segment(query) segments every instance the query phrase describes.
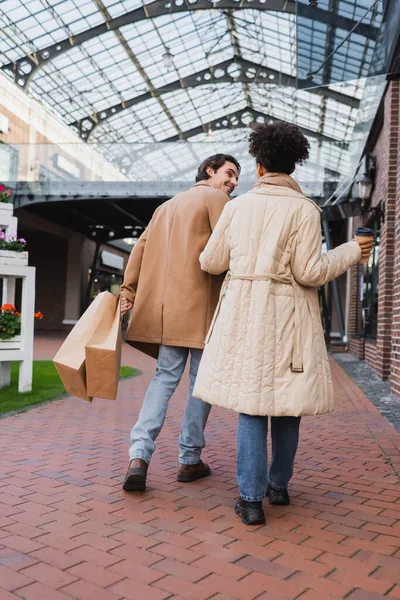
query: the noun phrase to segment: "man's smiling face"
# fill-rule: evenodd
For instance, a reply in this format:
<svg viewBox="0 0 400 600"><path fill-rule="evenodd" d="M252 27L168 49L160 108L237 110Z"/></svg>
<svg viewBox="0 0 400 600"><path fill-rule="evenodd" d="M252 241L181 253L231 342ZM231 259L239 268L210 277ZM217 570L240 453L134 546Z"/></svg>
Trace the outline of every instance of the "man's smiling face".
<svg viewBox="0 0 400 600"><path fill-rule="evenodd" d="M229 162L225 162L216 172L210 167L207 168L207 173L210 177L207 181L215 188L219 189L223 191L230 196L238 184L238 168L233 163Z"/></svg>

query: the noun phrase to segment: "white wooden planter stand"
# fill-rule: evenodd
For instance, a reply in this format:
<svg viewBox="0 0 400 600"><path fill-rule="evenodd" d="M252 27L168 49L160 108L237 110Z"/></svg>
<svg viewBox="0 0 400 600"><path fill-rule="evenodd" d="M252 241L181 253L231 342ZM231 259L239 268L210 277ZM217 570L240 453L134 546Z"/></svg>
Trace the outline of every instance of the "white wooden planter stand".
<svg viewBox="0 0 400 600"><path fill-rule="evenodd" d="M35 282L35 267L28 267L28 252L17 252L0 250L0 276L3 280L3 289L2 304L15 304L15 283L17 278L22 278L21 327L21 335L8 340L0 340L0 389L10 385L11 371L11 361L20 361L18 392L27 392L32 390L32 383L33 345L34 333ZM13 216L13 205L0 203L0 229L5 230L7 236L17 235L17 218Z"/></svg>

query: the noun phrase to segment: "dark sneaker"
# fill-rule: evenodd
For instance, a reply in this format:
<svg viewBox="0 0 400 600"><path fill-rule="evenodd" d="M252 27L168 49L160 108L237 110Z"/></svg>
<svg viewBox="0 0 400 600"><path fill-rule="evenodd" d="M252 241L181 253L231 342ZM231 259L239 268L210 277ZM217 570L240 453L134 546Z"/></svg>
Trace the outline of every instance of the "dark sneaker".
<svg viewBox="0 0 400 600"><path fill-rule="evenodd" d="M236 502L235 507L235 511L240 517L243 523L247 525L254 525L265 524L266 521L264 511L262 506L262 502L252 502L246 501L239 497Z"/></svg>
<svg viewBox="0 0 400 600"><path fill-rule="evenodd" d="M270 485L268 485L267 492L266 494L268 498L271 505L290 505L290 498L287 489L277 490Z"/></svg>
<svg viewBox="0 0 400 600"><path fill-rule="evenodd" d="M181 464L179 468L177 477L177 481L182 482L192 482L205 477L209 476L211 473L210 467L206 464L201 461L198 463L189 465Z"/></svg>
<svg viewBox="0 0 400 600"><path fill-rule="evenodd" d="M144 460L140 459L134 459L130 462L123 485L123 490L128 491L135 491L142 492L146 490L146 481L148 465Z"/></svg>

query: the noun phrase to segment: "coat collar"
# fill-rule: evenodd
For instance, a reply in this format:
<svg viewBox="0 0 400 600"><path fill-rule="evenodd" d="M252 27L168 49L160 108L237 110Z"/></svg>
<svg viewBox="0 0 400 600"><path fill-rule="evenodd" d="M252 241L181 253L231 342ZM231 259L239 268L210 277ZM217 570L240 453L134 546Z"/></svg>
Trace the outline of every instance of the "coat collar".
<svg viewBox="0 0 400 600"><path fill-rule="evenodd" d="M214 187L207 181L209 180L202 180L196 183L195 183L193 187L202 186Z"/></svg>
<svg viewBox="0 0 400 600"><path fill-rule="evenodd" d="M254 193L267 194L269 189L272 193L272 188L274 188L273 193L280 195L292 195L298 197L300 196L308 201L316 207L321 214L322 210L313 200L306 197L297 183L291 176L281 173L267 173L259 179L252 189Z"/></svg>
<svg viewBox="0 0 400 600"><path fill-rule="evenodd" d="M222 193L226 194L229 199L231 197L223 191L218 188L214 188L208 181L209 180L202 180L196 183L195 183L193 187L201 186L205 186L210 187L216 190L217 191L218 189L218 193L222 192Z"/></svg>
<svg viewBox="0 0 400 600"><path fill-rule="evenodd" d="M270 185L289 188L301 194L302 194L302 190L295 180L289 175L282 173L268 173L264 174L252 188L255 188L259 186Z"/></svg>

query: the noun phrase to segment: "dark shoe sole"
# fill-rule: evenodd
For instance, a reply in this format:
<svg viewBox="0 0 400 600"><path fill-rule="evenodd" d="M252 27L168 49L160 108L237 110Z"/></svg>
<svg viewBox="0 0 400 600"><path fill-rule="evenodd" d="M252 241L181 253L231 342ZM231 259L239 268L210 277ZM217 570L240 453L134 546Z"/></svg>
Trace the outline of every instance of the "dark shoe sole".
<svg viewBox="0 0 400 600"><path fill-rule="evenodd" d="M235 512L241 519L244 525L263 525L266 523L265 514L263 517L255 518L254 517L249 519L246 515L241 507L237 504L235 506Z"/></svg>
<svg viewBox="0 0 400 600"><path fill-rule="evenodd" d="M146 489L146 475L133 474L128 476L127 476L123 484L123 491L131 491L144 492Z"/></svg>
<svg viewBox="0 0 400 600"><path fill-rule="evenodd" d="M193 482L200 479L207 477L212 474L210 469L207 470L203 471L196 474L191 475L185 474L180 474L178 473L177 477L177 481L179 482L186 483Z"/></svg>

